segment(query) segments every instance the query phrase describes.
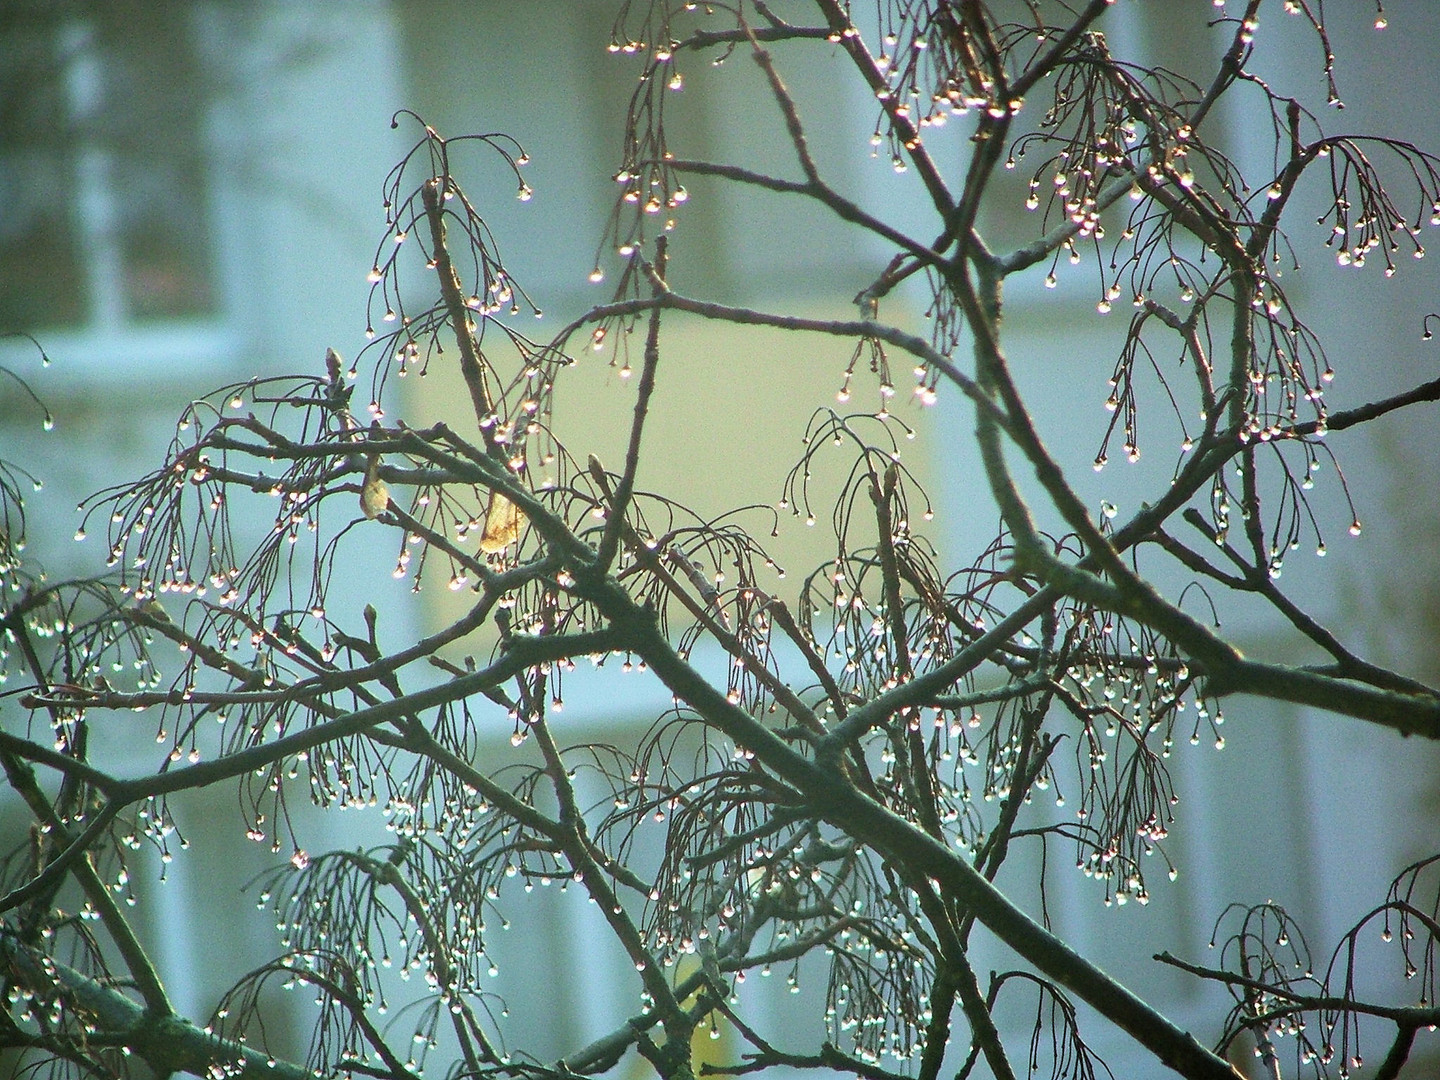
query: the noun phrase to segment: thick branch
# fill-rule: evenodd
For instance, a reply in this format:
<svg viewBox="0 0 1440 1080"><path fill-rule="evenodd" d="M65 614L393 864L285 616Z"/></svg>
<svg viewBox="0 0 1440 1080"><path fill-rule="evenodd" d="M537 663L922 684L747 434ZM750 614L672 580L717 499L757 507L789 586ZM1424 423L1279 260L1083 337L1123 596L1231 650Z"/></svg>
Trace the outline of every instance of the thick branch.
<svg viewBox="0 0 1440 1080"><path fill-rule="evenodd" d="M627 597L614 588L596 588L591 596L663 682L707 721L746 748L783 779L800 789L827 820L896 861L931 877L973 909L978 920L1041 971L1065 985L1182 1075L1200 1080L1235 1080L1230 1066L1013 905L970 864L936 839L861 794L833 772L801 757L764 726L733 704L677 656L649 617L635 609Z"/></svg>
<svg viewBox="0 0 1440 1080"><path fill-rule="evenodd" d="M175 1015L157 1016L119 992L54 959L30 950L4 934L0 934L0 962L17 980L43 998L56 993L74 1009L90 1017L96 1028L92 1038L114 1038L141 1058L160 1077L179 1070L210 1080L220 1070L235 1080L315 1080L311 1071L289 1062L275 1060L262 1051L211 1035Z"/></svg>

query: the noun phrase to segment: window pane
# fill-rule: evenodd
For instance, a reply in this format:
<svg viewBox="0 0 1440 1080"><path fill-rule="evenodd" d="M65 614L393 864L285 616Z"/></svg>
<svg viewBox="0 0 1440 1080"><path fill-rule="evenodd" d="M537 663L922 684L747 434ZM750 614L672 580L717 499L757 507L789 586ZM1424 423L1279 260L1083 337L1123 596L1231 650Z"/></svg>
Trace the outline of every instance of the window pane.
<svg viewBox="0 0 1440 1080"><path fill-rule="evenodd" d="M114 329L132 321L204 315L212 309L214 294L208 242L203 123L210 94L196 60L187 4L112 0L106 3L16 6L0 19L0 326L23 329L83 325Z"/></svg>
<svg viewBox="0 0 1440 1080"><path fill-rule="evenodd" d="M54 16L43 13L38 4L5 9L0 16L0 331L78 322L84 318L84 274L63 199L69 167L60 149L66 114L63 78L59 78Z"/></svg>
<svg viewBox="0 0 1440 1080"><path fill-rule="evenodd" d="M204 113L210 96L196 59L188 3L111 2L96 5L95 26L105 64L107 107L103 132L113 153L118 225L123 253L128 314L136 319L198 315L210 310L212 298L205 198Z"/></svg>

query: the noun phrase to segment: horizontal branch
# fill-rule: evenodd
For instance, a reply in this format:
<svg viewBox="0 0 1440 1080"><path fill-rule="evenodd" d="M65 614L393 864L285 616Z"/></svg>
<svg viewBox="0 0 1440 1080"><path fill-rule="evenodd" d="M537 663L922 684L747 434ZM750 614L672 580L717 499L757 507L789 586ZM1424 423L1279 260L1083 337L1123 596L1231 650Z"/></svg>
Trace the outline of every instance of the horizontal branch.
<svg viewBox="0 0 1440 1080"><path fill-rule="evenodd" d="M517 637L499 660L482 670L363 709L272 742L250 747L214 761L204 762L154 776L115 782L111 797L124 803L216 783L306 752L318 746L364 732L368 728L398 719L413 713L483 693L536 664L614 650L618 638L606 630L541 638Z"/></svg>
<svg viewBox="0 0 1440 1080"><path fill-rule="evenodd" d="M1328 415L1323 423L1323 428L1330 431L1343 430L1375 419L1388 413L1409 405L1440 400L1440 377L1418 385L1411 389L1383 399L1350 409ZM1313 435L1321 430L1322 425L1318 420L1296 424L1283 430L1280 437L1300 437Z"/></svg>
<svg viewBox="0 0 1440 1080"><path fill-rule="evenodd" d="M597 306L565 327L554 339L556 348L584 325L613 318L639 314L658 307L675 309L717 321L823 334L831 336L880 340L904 350L926 365L940 372L978 407L991 414L1002 429L1009 431L1010 419L970 376L961 371L954 362L921 337L887 324L869 320L834 320L775 314L752 309L693 299L667 290L656 297L623 301Z"/></svg>
<svg viewBox="0 0 1440 1080"><path fill-rule="evenodd" d="M862 226L913 255L924 264L939 267L947 264L948 260L938 252L872 215L819 180L791 181L778 178L739 166L688 159L675 159L664 162L668 167L680 172L717 177L751 185L775 192L801 195L819 201L844 220Z"/></svg>
<svg viewBox="0 0 1440 1080"><path fill-rule="evenodd" d="M1413 694L1389 690L1308 670L1240 658L1206 670L1208 692L1217 696L1241 693L1315 707L1329 712L1347 715L1393 729L1406 736L1417 735L1433 740L1440 740L1440 697L1432 692Z"/></svg>
<svg viewBox="0 0 1440 1080"><path fill-rule="evenodd" d="M1402 1026L1419 1027L1440 1025L1440 1007L1388 1006L1371 1004L1350 998L1323 994L1303 994L1284 986L1278 986L1222 969L1208 968L1179 959L1168 952L1162 952L1154 955L1153 959L1202 978L1244 988L1291 1002L1297 1010L1354 1013L1392 1021Z"/></svg>

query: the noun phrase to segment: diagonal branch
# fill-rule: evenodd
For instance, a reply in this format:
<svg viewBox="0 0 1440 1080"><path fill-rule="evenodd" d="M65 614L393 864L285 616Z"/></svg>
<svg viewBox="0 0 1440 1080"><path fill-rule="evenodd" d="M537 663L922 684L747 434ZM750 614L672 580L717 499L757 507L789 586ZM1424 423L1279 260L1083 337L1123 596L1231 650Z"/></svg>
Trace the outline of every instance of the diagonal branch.
<svg viewBox="0 0 1440 1080"><path fill-rule="evenodd" d="M255 1048L215 1036L174 1015L156 1015L119 992L54 959L23 946L7 933L0 932L0 964L17 982L41 997L56 993L71 1007L90 1018L96 1029L90 1035L91 1040L114 1039L133 1052L160 1077L180 1070L209 1080L220 1073L235 1080L315 1080L311 1071L289 1062L278 1060Z"/></svg>
<svg viewBox="0 0 1440 1080"><path fill-rule="evenodd" d="M828 821L898 862L914 867L951 891L976 913L976 918L1025 959L1075 993L1153 1052L1162 1063L1195 1080L1236 1080L1229 1065L1013 905L970 864L937 839L854 790L835 773L804 758L730 701L676 655L655 624L615 590L595 591L593 599L672 692L805 795Z"/></svg>

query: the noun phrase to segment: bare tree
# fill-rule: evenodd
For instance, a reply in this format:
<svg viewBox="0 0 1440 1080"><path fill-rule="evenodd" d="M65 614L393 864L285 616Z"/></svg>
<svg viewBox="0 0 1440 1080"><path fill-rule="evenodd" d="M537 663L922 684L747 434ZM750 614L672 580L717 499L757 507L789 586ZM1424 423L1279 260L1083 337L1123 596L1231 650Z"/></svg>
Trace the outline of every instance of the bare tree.
<svg viewBox="0 0 1440 1080"><path fill-rule="evenodd" d="M500 155L525 196L524 154L507 135L444 137L408 114L396 122L420 136L386 183L387 228L371 276L369 344L350 368L332 351L320 371L235 384L188 408L159 469L93 497L83 527L106 535L108 575L52 584L22 559L22 474L4 472L5 777L35 818L3 866L4 1043L26 1073L414 1077L446 1027L447 1076L604 1074L633 1048L667 1079L695 1076L692 1035L719 1022L739 1033L740 1057L709 1072L823 1068L870 1078L1105 1074L1080 1027L1082 1003L1186 1078L1234 1077L1229 1048L1244 1036L1270 1075L1348 1075L1362 1026L1392 1029L1378 1077L1396 1076L1418 1033L1437 1025L1435 860L1408 867L1326 962L1275 904L1226 913L1217 967L1158 957L1234 994L1219 1045L1203 1045L1052 932L1044 911L993 884L1017 844L1065 845L1111 897L1140 900L1173 817L1172 741L1215 724L1222 700L1241 693L1333 711L1423 739L1440 739L1440 692L1358 656L1279 588L1284 555L1314 531L1309 481L1332 433L1440 399L1440 379L1344 413L1326 409L1330 363L1274 272L1292 251L1281 222L1303 184L1324 194L1327 243L1341 261L1393 271L1440 215L1440 159L1400 139L1339 134L1250 71L1257 0L1221 20L1231 44L1203 85L1113 55L1102 32L1107 2L1016 4L1013 24L983 2L815 3L802 23L757 0L735 7L627 2L612 43L642 65L615 178L621 191L602 250L618 251L615 297L539 342L512 317L535 309L458 175L461 151ZM709 520L635 483L670 319L710 319L852 341L857 381L875 372L879 411L817 411L779 512L832 511L834 554L787 593L765 552L773 511ZM178 1017L112 886L136 848L170 849L175 795L214 786L236 792L247 829L291 858L258 887L282 926L283 954L243 979L211 1019ZM1155 423L1175 454L1174 474L1126 521L1085 506L1058 459L1040 439L1005 350L1001 295L1011 277L1064 258L1092 277L1101 306L1134 304L1113 360L1111 443L1137 454L1140 388L1160 386L1175 408ZM894 247L894 258L857 297L857 317L837 322L718 304L671 289L669 219L697 175L808 200ZM526 907L521 885L552 881L585 891L631 963L638 1006L599 1041L544 1061L507 1042L508 1020L485 990L487 919ZM816 165L772 48L829 50L878 100L877 141L922 182L934 217L925 233L905 232L851 200ZM925 505L884 401L912 367L918 398L958 394L973 408L975 448L1004 528L961 572L947 575L922 528ZM747 55L761 68L795 154L770 172L675 156L664 125L665 98L685 57ZM395 575L467 592L469 610L439 632L387 650L375 608L347 627L328 609L350 550L381 538L398 552ZM640 344L625 459L606 463L556 439L549 422L576 345L623 351ZM585 662L642 668L675 702L633 745L570 744L558 711L569 672ZM765 1037L734 990L747 971L806 963L825 968L824 1040L795 1047ZM1305 666L1245 655L1182 595L1160 587L1177 566L1212 591L1257 599L1326 656ZM374 849L309 852L290 821L297 800L327 808L379 802L390 811L394 843ZM275 1060L256 1021L260 988L279 979L313 988L320 1012L305 1062ZM425 366L457 365L474 411L465 429L392 413L391 378ZM1274 174L1245 177L1206 135L1218 102L1243 94L1274 136ZM91 727L134 712L159 734L156 768L128 777L86 754ZM998 251L978 224L1006 169L1027 172L1033 239ZM1372 997L1354 978L1361 932L1377 923L1401 937L1400 987ZM424 976L428 996L402 1034L380 1021L389 957ZM913 278L928 289L930 323L920 332L884 320L891 291ZM926 134L941 122L966 126L971 152L958 176L931 155ZM1016 964L983 982L967 955L977 930L1003 942ZM835 443L854 461L838 492L811 483L812 456ZM483 663L452 662L443 649L488 626L498 642ZM999 1030L996 1002L1030 996L1034 1030ZM499 724L514 734L508 760L481 760L475 748ZM1294 0L1328 61L1331 51L1315 0Z"/></svg>

